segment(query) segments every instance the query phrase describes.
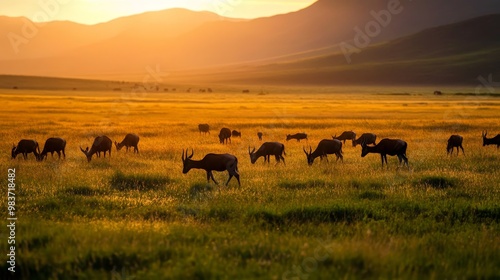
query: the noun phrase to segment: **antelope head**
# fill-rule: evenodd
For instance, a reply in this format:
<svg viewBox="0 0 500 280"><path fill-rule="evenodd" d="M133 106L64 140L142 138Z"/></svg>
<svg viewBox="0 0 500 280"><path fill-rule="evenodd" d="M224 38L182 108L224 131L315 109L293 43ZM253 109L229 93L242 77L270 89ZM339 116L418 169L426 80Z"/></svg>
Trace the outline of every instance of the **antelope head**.
<svg viewBox="0 0 500 280"><path fill-rule="evenodd" d="M192 158L194 154L194 150L192 148L192 152L191 155L188 156L188 150L187 148L184 152L184 149L182 154L183 168L183 174L189 173L188 172L191 168L190 163L192 162L191 159Z"/></svg>
<svg viewBox="0 0 500 280"><path fill-rule="evenodd" d="M123 146L122 144L115 141L114 143L117 150L118 151L120 151Z"/></svg>
<svg viewBox="0 0 500 280"><path fill-rule="evenodd" d="M88 162L90 162L92 157L92 155L93 154L89 153L89 147L87 147L84 151L84 149L80 147L80 150L86 155Z"/></svg>
<svg viewBox="0 0 500 280"><path fill-rule="evenodd" d="M257 156L255 152L256 148L255 150L255 146L252 151L250 151L250 147L248 147L248 149L251 161L252 164L256 162L257 158Z"/></svg>
<svg viewBox="0 0 500 280"><path fill-rule="evenodd" d="M12 149L11 153L12 159L15 159L17 155L15 152L16 152L16 147L14 143Z"/></svg>
<svg viewBox="0 0 500 280"><path fill-rule="evenodd" d="M309 167L310 166L312 166L314 160L312 156L312 148L311 146L309 151L308 153L304 147L303 146L303 150L306 155Z"/></svg>
<svg viewBox="0 0 500 280"><path fill-rule="evenodd" d="M361 144L362 148L362 150L361 157L365 157L368 153L368 147L365 142L364 140Z"/></svg>

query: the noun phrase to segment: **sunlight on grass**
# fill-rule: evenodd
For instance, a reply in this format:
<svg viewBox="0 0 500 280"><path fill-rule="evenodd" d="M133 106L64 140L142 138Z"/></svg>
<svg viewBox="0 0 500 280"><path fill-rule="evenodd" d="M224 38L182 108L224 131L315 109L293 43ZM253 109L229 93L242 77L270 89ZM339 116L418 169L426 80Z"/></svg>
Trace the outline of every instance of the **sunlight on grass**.
<svg viewBox="0 0 500 280"><path fill-rule="evenodd" d="M325 248L325 255L307 275L312 279L347 279L498 278L500 243L500 154L495 147L482 147L481 131L488 129L492 135L498 133L499 98L450 95L437 97L420 89L392 89L388 91L363 89L364 94L347 87L344 92L327 93L327 89L285 89L264 95L223 92L211 95L154 94L123 100L118 92L0 91L5 107L0 113L1 169L15 168L20 218L19 255L23 262L19 272L25 279L70 278L112 278L117 271L138 279L191 278L247 278L282 279L286 272L313 259L319 248ZM344 162L335 162L334 157L308 165L303 149L315 148L319 141L352 129L359 135L365 132L377 133L377 142L384 138L400 138L407 141L410 170L398 168L397 157L388 157L388 165L382 168L379 155L370 154L361 159L361 146L352 147L350 140L343 145ZM222 185L207 184L206 171L194 169L183 175L181 155L184 149L194 150L193 159L200 160L206 153L231 153L237 157L242 187L233 179L226 188L227 172L214 172L214 177ZM22 139L36 139L42 147L48 137L61 137L67 140L66 159L48 157L44 162L10 158L11 145ZM94 157L89 164L80 149L89 146L97 135L106 135L119 142L128 132L140 135L139 154L112 149L111 157ZM262 158L251 165L247 147L259 147L265 140L285 143L286 164L264 163ZM446 141L451 134L463 135L466 156L446 156ZM233 138L230 145L220 145L217 135L222 126L241 131L242 138ZM286 141L286 134L306 131L308 141ZM199 135L198 123L210 123L210 135ZM259 131L264 134L262 143L256 136Z"/></svg>

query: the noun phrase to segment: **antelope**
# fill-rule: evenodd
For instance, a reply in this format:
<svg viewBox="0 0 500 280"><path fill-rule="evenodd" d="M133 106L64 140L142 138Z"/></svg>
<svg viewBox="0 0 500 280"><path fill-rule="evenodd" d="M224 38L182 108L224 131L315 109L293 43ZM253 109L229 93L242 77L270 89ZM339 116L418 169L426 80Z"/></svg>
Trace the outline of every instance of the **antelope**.
<svg viewBox="0 0 500 280"><path fill-rule="evenodd" d="M309 166L313 166L312 165L314 161L318 156L322 160L324 157L328 162L327 155L330 154L335 154L337 158L336 161L340 158L343 162L342 147L342 142L338 140L323 139L319 143L317 147L313 153L311 146L309 152L307 152L304 147L303 150L306 155Z"/></svg>
<svg viewBox="0 0 500 280"><path fill-rule="evenodd" d="M482 131L483 142L483 146L492 145L497 145L497 150L500 146L500 134L497 134L495 137L491 138L487 138L487 131L483 132Z"/></svg>
<svg viewBox="0 0 500 280"><path fill-rule="evenodd" d="M373 146L367 146L366 143L362 143L362 150L361 157L365 157L368 153L377 153L381 154L382 168L384 164L384 159L387 166L387 155L393 156L397 155L399 160L399 165L404 159L404 163L409 169L408 160L406 156L407 144L405 141L398 139L389 139L385 138L380 141L377 145Z"/></svg>
<svg viewBox="0 0 500 280"><path fill-rule="evenodd" d="M218 171L220 172L228 170L229 178L226 183L226 187L233 176L236 177L239 186L241 186L240 182L240 178L237 166L238 162L237 158L233 155L229 154L208 154L201 160L197 161L192 159L194 151L188 156L188 151L186 148L186 151L182 153L183 169L183 174L187 174L191 169L204 169L207 173L207 183L210 183L211 178L215 184L218 184L213 175L211 171Z"/></svg>
<svg viewBox="0 0 500 280"><path fill-rule="evenodd" d="M352 131L344 131L341 135L337 137L336 135L331 137L334 139L338 139L337 140L343 141L344 146L346 141L346 140L350 140L354 141L356 137L356 133Z"/></svg>
<svg viewBox="0 0 500 280"><path fill-rule="evenodd" d="M257 135L260 141L262 141L263 133L262 132L258 132Z"/></svg>
<svg viewBox="0 0 500 280"><path fill-rule="evenodd" d="M286 141L288 141L292 139L296 139L298 143L299 141L300 143L300 140L304 139L308 140L307 135L308 134L302 133L297 133L292 135L288 134L286 138Z"/></svg>
<svg viewBox="0 0 500 280"><path fill-rule="evenodd" d="M210 134L210 126L207 124L200 124L199 123L198 128L201 136L201 133L208 134L206 133Z"/></svg>
<svg viewBox="0 0 500 280"><path fill-rule="evenodd" d="M33 153L35 156L35 158L38 158L40 153L39 145L36 140L32 140L23 139L19 141L17 146L13 144L13 147L11 153L12 159L16 158L18 154L23 154L23 157L26 161L28 153Z"/></svg>
<svg viewBox="0 0 500 280"><path fill-rule="evenodd" d="M122 142L118 143L115 141L114 143L118 152L119 152L124 145L126 148L127 153L129 148L130 147L134 147L134 153L139 153L138 146L137 146L140 139L138 135L134 134L127 134L123 140Z"/></svg>
<svg viewBox="0 0 500 280"><path fill-rule="evenodd" d="M226 143L227 145L228 139L230 143L231 141L231 130L227 128L222 128L218 136L221 144L222 144Z"/></svg>
<svg viewBox="0 0 500 280"><path fill-rule="evenodd" d="M376 144L376 135L372 133L363 133L359 138L352 141L353 148L354 147L356 147L358 145L363 143L363 142L368 145L369 144L377 145Z"/></svg>
<svg viewBox="0 0 500 280"><path fill-rule="evenodd" d="M452 155L453 153L454 148L456 147L457 151L457 157L459 154L459 148L462 150L464 157L465 155L464 149L462 145L463 141L463 137L459 135L451 135L448 141L447 148L447 156L448 154Z"/></svg>
<svg viewBox="0 0 500 280"><path fill-rule="evenodd" d="M240 137L241 139L241 132L239 132L235 130L233 130L231 134L232 134L233 137Z"/></svg>
<svg viewBox="0 0 500 280"><path fill-rule="evenodd" d="M282 154L286 155L285 151L285 147L284 144L277 142L264 142L259 149L255 152L255 148L254 147L252 151L250 151L250 146L248 149L252 165L253 164L259 159L257 158L264 157L264 162L266 162L270 163L270 156L274 155L276 159L278 165L281 159L285 165L285 160Z"/></svg>
<svg viewBox="0 0 500 280"><path fill-rule="evenodd" d="M84 151L84 149L80 147L80 150L86 155L88 162L90 162L92 158L93 155L97 153L99 157L100 152L104 152L104 158L106 154L106 152L109 152L109 157L111 157L112 143L111 139L106 136L99 136L95 138L95 139L89 152L89 147L87 147Z"/></svg>
<svg viewBox="0 0 500 280"><path fill-rule="evenodd" d="M51 152L52 158L55 151L58 155L59 160L61 157L61 151L65 159L65 154L66 140L65 140L61 138L48 138L45 143L43 149L41 153L37 159L39 161L41 161L47 158L47 154Z"/></svg>

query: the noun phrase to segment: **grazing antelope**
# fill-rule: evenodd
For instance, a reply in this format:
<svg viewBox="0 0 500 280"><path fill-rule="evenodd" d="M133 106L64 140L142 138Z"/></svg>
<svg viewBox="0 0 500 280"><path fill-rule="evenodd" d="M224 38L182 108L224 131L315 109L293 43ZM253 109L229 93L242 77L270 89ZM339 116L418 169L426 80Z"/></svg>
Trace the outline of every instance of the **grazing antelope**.
<svg viewBox="0 0 500 280"><path fill-rule="evenodd" d="M299 141L300 143L300 140L304 139L308 140L307 135L306 133L297 133L292 135L288 134L286 138L286 141L288 141L292 139L296 139L298 143Z"/></svg>
<svg viewBox="0 0 500 280"><path fill-rule="evenodd" d="M464 156L465 154L464 149L462 145L463 141L463 137L459 135L451 135L448 141L447 148L447 154L453 155L452 154L455 147L457 150L457 157L459 154L459 147L462 151Z"/></svg>
<svg viewBox="0 0 500 280"><path fill-rule="evenodd" d="M95 138L95 139L90 150L88 146L84 151L80 146L80 150L86 155L88 162L90 162L92 158L93 155L97 153L99 157L100 152L104 152L104 158L106 154L107 151L109 153L109 157L111 157L112 143L111 139L106 136L99 136Z"/></svg>
<svg viewBox="0 0 500 280"><path fill-rule="evenodd" d="M376 144L376 135L372 133L363 133L359 138L352 141L352 142L353 147L357 147L355 146L362 144L363 142L368 145L369 144L377 145Z"/></svg>
<svg viewBox="0 0 500 280"><path fill-rule="evenodd" d="M317 147L313 153L311 146L309 152L307 152L304 147L303 150L306 155L308 164L311 166L314 162L315 158L320 157L321 161L324 157L328 162L327 155L330 154L335 154L337 158L336 161L340 158L343 162L342 147L342 142L338 140L323 139L319 143Z"/></svg>
<svg viewBox="0 0 500 280"><path fill-rule="evenodd" d="M497 150L500 146L500 134L497 134L495 137L491 138L487 138L487 131L483 132L482 131L483 142L483 146L492 145L497 145Z"/></svg>
<svg viewBox="0 0 500 280"><path fill-rule="evenodd" d="M350 140L354 141L356 137L356 133L352 131L344 131L341 135L337 137L336 135L331 137L334 139L338 139L337 140L343 141L344 146L346 141L346 140Z"/></svg>
<svg viewBox="0 0 500 280"><path fill-rule="evenodd" d="M361 157L365 157L368 153L377 153L381 154L382 168L384 164L384 159L387 166L387 155L393 156L397 155L399 160L399 165L404 159L404 163L409 169L408 160L406 156L407 144L405 141L398 139L389 139L385 138L380 141L377 145L373 146L367 146L366 143L362 143L362 150Z"/></svg>
<svg viewBox="0 0 500 280"><path fill-rule="evenodd" d="M241 139L241 132L239 132L235 130L233 130L231 134L232 134L233 137L240 137Z"/></svg>
<svg viewBox="0 0 500 280"><path fill-rule="evenodd" d="M257 135L260 141L262 141L263 133L262 132L258 132Z"/></svg>
<svg viewBox="0 0 500 280"><path fill-rule="evenodd" d="M201 133L208 134L206 133L210 134L210 126L207 124L200 124L199 123L198 128L201 136Z"/></svg>
<svg viewBox="0 0 500 280"><path fill-rule="evenodd" d="M35 158L38 158L40 153L39 144L34 140L23 139L19 141L17 146L13 144L13 147L11 153L12 159L16 158L18 154L23 154L23 157L26 161L28 153L33 153L35 156Z"/></svg>
<svg viewBox="0 0 500 280"><path fill-rule="evenodd" d="M188 151L186 148L186 151L182 153L183 169L183 174L187 174L191 169L204 169L207 173L207 182L209 183L211 178L215 184L218 184L213 175L211 171L218 171L220 172L228 170L229 178L226 183L226 187L233 176L237 179L239 186L241 186L240 182L240 178L237 166L238 162L237 158L233 155L229 154L208 154L201 160L197 161L192 159L194 151L188 156Z"/></svg>
<svg viewBox="0 0 500 280"><path fill-rule="evenodd" d="M127 134L123 140L122 142L118 143L116 141L114 142L117 150L119 152L124 145L126 148L127 153L129 148L130 147L134 147L134 153L139 153L138 147L138 143L140 139L138 135L134 134Z"/></svg>
<svg viewBox="0 0 500 280"><path fill-rule="evenodd" d="M61 138L48 138L45 143L43 149L41 153L37 159L39 161L41 161L47 158L47 154L51 152L52 158L55 151L58 155L59 160L61 157L61 151L65 159L65 154L66 140L65 140Z"/></svg>
<svg viewBox="0 0 500 280"><path fill-rule="evenodd" d="M276 159L277 163L279 163L281 159L285 165L285 160L282 154L286 155L285 151L285 147L284 144L277 142L264 142L259 149L255 152L255 147L251 152L249 146L249 153L252 165L253 164L259 159L257 158L264 157L264 162L270 162L270 156L274 155Z"/></svg>
<svg viewBox="0 0 500 280"><path fill-rule="evenodd" d="M228 141L228 139L231 144L231 130L227 128L222 128L218 136L221 144L227 144Z"/></svg>

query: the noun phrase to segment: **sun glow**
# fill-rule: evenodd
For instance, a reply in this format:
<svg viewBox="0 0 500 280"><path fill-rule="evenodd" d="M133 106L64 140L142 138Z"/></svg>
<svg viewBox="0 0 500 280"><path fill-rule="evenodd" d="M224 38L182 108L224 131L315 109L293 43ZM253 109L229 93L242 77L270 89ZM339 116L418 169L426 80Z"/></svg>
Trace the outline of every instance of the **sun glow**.
<svg viewBox="0 0 500 280"><path fill-rule="evenodd" d="M195 11L210 11L226 17L241 18L254 18L290 12L304 8L316 1L314 0L274 1L236 0L192 0L188 1L170 0L112 0L108 1L88 0L64 0L44 1L23 0L12 3L0 2L0 7L1 15L12 16L23 16L35 21L43 21L66 20L88 24L92 24L109 21L115 18L130 15L137 14L149 11L155 11L173 8L183 8ZM46 16L40 17L41 12Z"/></svg>

